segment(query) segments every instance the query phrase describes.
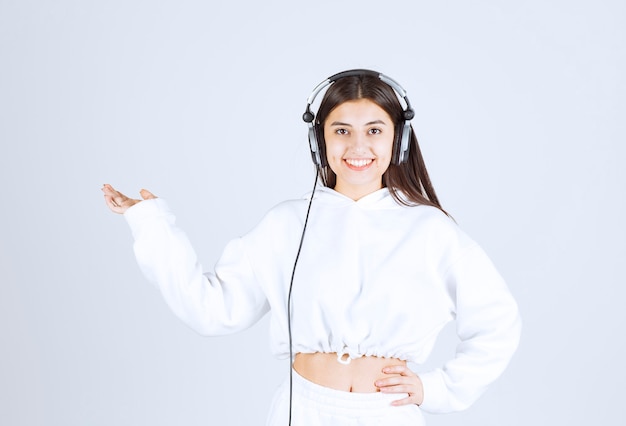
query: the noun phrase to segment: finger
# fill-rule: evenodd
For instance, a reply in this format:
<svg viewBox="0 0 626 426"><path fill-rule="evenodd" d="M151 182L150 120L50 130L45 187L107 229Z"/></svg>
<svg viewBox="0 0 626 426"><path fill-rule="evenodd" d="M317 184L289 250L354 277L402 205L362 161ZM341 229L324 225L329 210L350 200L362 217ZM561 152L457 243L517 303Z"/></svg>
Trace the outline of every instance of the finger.
<svg viewBox="0 0 626 426"><path fill-rule="evenodd" d="M117 203L121 203L123 200L127 198L125 195L118 191L114 189L111 185L105 184L101 189L105 195L109 197Z"/></svg>
<svg viewBox="0 0 626 426"><path fill-rule="evenodd" d="M405 398L399 399L392 402L392 405L397 406L413 404L419 405L421 402L420 393L418 389L414 384L410 384L404 383L404 384L385 386L379 388L381 393L390 394L402 394L407 395Z"/></svg>
<svg viewBox="0 0 626 426"><path fill-rule="evenodd" d="M105 202L111 211L115 213L122 214L130 207L140 201L140 200L131 199L122 193L116 190L109 184L104 184L102 188L104 195Z"/></svg>
<svg viewBox="0 0 626 426"><path fill-rule="evenodd" d="M125 205L127 200L130 200L125 195L120 193L116 193L116 194L111 196L112 203L116 206L117 206L121 207Z"/></svg>
<svg viewBox="0 0 626 426"><path fill-rule="evenodd" d="M140 192L141 197L145 200L152 199L156 199L157 197L149 191L145 189L141 189Z"/></svg>
<svg viewBox="0 0 626 426"><path fill-rule="evenodd" d="M374 385L382 392L396 393L401 392L415 392L418 388L413 380L402 376L395 377L377 380Z"/></svg>
<svg viewBox="0 0 626 426"><path fill-rule="evenodd" d="M419 404L416 397L410 395L410 396L407 397L402 399L391 401L391 405L395 406L412 405L414 404L419 405Z"/></svg>
<svg viewBox="0 0 626 426"><path fill-rule="evenodd" d="M373 384L377 387L382 388L386 388L391 386L404 385L405 385L413 383L408 379L402 376L395 376L393 377L389 377L385 379L375 380L377 381Z"/></svg>
<svg viewBox="0 0 626 426"><path fill-rule="evenodd" d="M111 198L115 204L121 205L128 200L132 200L124 194L114 189L111 185L105 184L102 189L105 195L111 197Z"/></svg>
<svg viewBox="0 0 626 426"><path fill-rule="evenodd" d="M102 188L101 189L104 194L112 196L116 194L117 192L112 186L108 184L104 184Z"/></svg>
<svg viewBox="0 0 626 426"><path fill-rule="evenodd" d="M417 389L414 385L410 384L399 384L393 385L383 386L379 387L381 393L404 393L411 394L416 393Z"/></svg>
<svg viewBox="0 0 626 426"><path fill-rule="evenodd" d="M129 199L122 194L115 192L111 193L105 193L104 196L105 201L108 207L117 212L116 209L124 207L125 202Z"/></svg>
<svg viewBox="0 0 626 426"><path fill-rule="evenodd" d="M107 207L112 211L119 214L123 213L123 208L118 204L117 204L111 196L105 195L104 197Z"/></svg>
<svg viewBox="0 0 626 426"><path fill-rule="evenodd" d="M421 394L417 386L412 383L408 384L404 382L403 384L383 386L379 388L379 392L387 394L402 394L407 395L405 398L399 399L392 402L392 405L397 406L405 405L414 404L420 405L422 401Z"/></svg>
<svg viewBox="0 0 626 426"><path fill-rule="evenodd" d="M382 368L382 372L385 374L390 376L378 380L374 383L378 387L382 387L391 386L404 383L411 383L412 379L416 376L408 367L401 365L393 365Z"/></svg>
<svg viewBox="0 0 626 426"><path fill-rule="evenodd" d="M416 375L413 371L406 366L402 365L393 365L391 366L383 367L382 372L386 374L400 374L403 376L412 376Z"/></svg>

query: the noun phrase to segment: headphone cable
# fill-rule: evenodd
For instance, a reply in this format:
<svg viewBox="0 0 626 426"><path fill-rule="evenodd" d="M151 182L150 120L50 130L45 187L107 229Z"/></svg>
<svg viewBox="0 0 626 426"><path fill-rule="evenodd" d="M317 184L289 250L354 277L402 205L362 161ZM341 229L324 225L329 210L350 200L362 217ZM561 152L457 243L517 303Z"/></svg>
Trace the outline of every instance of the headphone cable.
<svg viewBox="0 0 626 426"><path fill-rule="evenodd" d="M289 421L288 425L291 426L293 393L293 369L292 365L293 359L293 346L291 326L291 299L292 289L296 268L301 251L307 226L312 203L317 185L319 174L319 168L316 168L316 175L308 206L296 257L294 263L288 292L287 305L287 319L289 342Z"/></svg>

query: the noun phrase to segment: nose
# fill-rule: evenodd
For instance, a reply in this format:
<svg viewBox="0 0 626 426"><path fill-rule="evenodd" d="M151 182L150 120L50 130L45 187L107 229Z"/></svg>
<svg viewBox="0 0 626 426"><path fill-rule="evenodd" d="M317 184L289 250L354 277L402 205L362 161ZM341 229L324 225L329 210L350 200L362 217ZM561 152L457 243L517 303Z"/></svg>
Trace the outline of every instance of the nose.
<svg viewBox="0 0 626 426"><path fill-rule="evenodd" d="M366 143L367 143L365 135L359 134L361 133L355 133L352 139L352 145L351 147L352 151L356 154L361 154L366 152Z"/></svg>

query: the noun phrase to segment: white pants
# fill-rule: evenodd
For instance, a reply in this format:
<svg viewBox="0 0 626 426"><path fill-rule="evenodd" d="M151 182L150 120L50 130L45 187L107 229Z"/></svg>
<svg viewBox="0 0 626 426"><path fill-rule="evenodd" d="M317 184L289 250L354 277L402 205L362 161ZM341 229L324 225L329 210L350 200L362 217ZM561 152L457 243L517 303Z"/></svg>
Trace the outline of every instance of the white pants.
<svg viewBox="0 0 626 426"><path fill-rule="evenodd" d="M408 405L397 407L390 405L392 401L404 398L407 394L359 393L345 392L324 387L310 382L293 370L293 385L292 426L372 426L376 425L385 426L424 426L424 420L421 411L417 405ZM288 426L289 412L289 378L277 389L273 400L266 426Z"/></svg>

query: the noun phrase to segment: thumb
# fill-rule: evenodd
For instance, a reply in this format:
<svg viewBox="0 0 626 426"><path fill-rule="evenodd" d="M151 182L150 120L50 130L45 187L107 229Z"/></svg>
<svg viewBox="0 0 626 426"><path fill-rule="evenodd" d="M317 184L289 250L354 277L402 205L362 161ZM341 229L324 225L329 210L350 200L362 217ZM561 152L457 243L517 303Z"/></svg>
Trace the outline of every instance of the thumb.
<svg viewBox="0 0 626 426"><path fill-rule="evenodd" d="M140 192L141 197L145 200L158 198L156 196L149 191L145 189L141 189Z"/></svg>

